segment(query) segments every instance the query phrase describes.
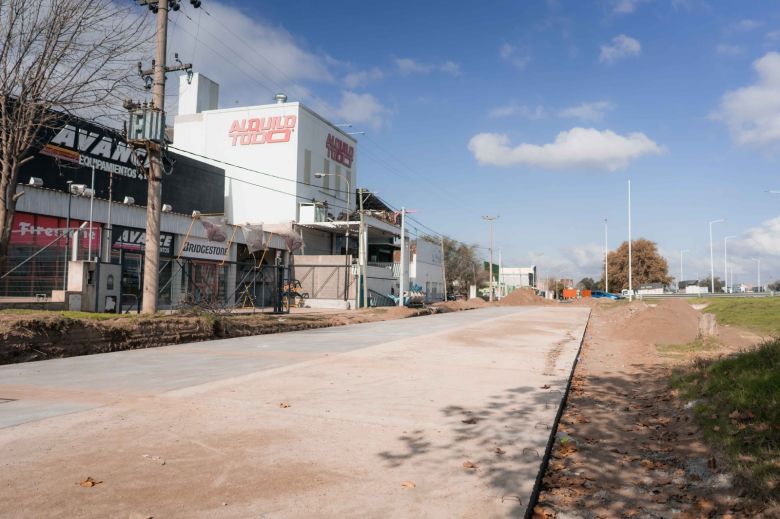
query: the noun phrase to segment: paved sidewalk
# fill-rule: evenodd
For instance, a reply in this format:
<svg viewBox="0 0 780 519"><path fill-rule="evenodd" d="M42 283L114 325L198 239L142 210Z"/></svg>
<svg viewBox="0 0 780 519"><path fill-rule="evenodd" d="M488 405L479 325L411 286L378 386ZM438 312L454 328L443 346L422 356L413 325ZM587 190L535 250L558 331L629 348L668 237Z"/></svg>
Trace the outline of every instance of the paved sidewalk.
<svg viewBox="0 0 780 519"><path fill-rule="evenodd" d="M588 308L523 307L490 309L292 333L225 340L0 367L0 399L18 399L0 404L0 486L0 516L31 517L275 517L495 517L523 515L587 320ZM77 485L87 475L103 483L89 489ZM413 482L414 488L401 488L405 481ZM467 460L477 468L463 468Z"/></svg>

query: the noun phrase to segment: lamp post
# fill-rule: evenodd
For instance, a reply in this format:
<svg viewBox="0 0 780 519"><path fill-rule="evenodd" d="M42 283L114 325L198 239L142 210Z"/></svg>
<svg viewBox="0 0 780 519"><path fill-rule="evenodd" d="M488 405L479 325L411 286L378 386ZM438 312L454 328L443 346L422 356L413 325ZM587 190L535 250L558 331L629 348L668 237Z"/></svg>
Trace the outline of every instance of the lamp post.
<svg viewBox="0 0 780 519"><path fill-rule="evenodd" d="M339 173L329 173L315 172L314 177L320 179L326 176L335 176L343 179L347 186L347 201L348 205L347 209L347 213L345 217L346 224L345 229L345 253L348 269L351 264L351 259L349 251L349 237L350 235L349 231L351 212L351 185L349 181L349 178ZM347 301L348 297L347 293L348 285L347 277L348 273L345 274L344 300Z"/></svg>
<svg viewBox="0 0 780 519"><path fill-rule="evenodd" d="M633 300L632 273L632 243L631 210L631 182L628 178L628 271L629 275L628 279L629 301Z"/></svg>
<svg viewBox="0 0 780 519"><path fill-rule="evenodd" d="M711 270L711 291L714 295L715 290L714 277L714 259L713 246L712 225L716 223L721 223L725 221L725 219L718 219L709 222L709 228L710 248Z"/></svg>
<svg viewBox="0 0 780 519"><path fill-rule="evenodd" d="M732 235L724 236L724 284L725 282L724 289L725 294L730 292L728 273L727 245L728 240L737 237Z"/></svg>
<svg viewBox="0 0 780 519"><path fill-rule="evenodd" d="M499 214L495 216L482 216L482 219L488 222L489 232L489 277L490 282L489 289L489 301L494 302L493 283L493 221L499 218Z"/></svg>
<svg viewBox="0 0 780 519"><path fill-rule="evenodd" d="M753 260L757 262L757 292L762 292L761 285L760 269L760 265L761 261L760 258L752 258Z"/></svg>
<svg viewBox="0 0 780 519"><path fill-rule="evenodd" d="M71 212L72 190L72 180L66 181L68 196L68 211L66 220L65 241L65 245L63 259L64 263L63 282L63 291L67 291L68 263L68 257L70 234L70 218Z"/></svg>
<svg viewBox="0 0 780 519"><path fill-rule="evenodd" d="M604 220L605 244L605 254L604 258L605 278L605 292L609 292L608 287L608 221L606 217Z"/></svg>
<svg viewBox="0 0 780 519"><path fill-rule="evenodd" d="M678 292L681 288L680 284L684 281L683 268L683 256L684 252L689 252L689 250L687 249L681 249L680 252L680 277L678 285Z"/></svg>

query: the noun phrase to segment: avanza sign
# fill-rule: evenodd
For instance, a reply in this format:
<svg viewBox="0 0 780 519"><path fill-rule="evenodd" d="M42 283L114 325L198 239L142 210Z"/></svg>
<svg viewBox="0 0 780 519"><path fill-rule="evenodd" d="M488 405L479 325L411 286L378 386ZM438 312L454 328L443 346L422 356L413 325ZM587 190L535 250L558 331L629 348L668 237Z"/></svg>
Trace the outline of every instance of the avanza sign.
<svg viewBox="0 0 780 519"><path fill-rule="evenodd" d="M232 146L241 145L269 144L290 142L289 141L297 123L297 116L293 115L286 116L275 116L234 120L231 125L229 132L229 136L232 140Z"/></svg>
<svg viewBox="0 0 780 519"><path fill-rule="evenodd" d="M139 252L145 250L146 240L146 231L143 229L137 229L119 226L114 226L112 230L112 249ZM174 234L160 232L160 245L159 252L161 256L168 257L173 256Z"/></svg>
<svg viewBox="0 0 780 519"><path fill-rule="evenodd" d="M140 150L135 152L123 141L114 137L107 131L96 131L78 127L72 124L67 124L43 148L40 153L51 157L98 170L112 173L132 179L145 180L145 175L139 165L144 163L146 153Z"/></svg>
<svg viewBox="0 0 780 519"><path fill-rule="evenodd" d="M339 139L332 134L328 134L326 141L326 146L328 158L337 162L351 169L354 158L354 147L346 142Z"/></svg>

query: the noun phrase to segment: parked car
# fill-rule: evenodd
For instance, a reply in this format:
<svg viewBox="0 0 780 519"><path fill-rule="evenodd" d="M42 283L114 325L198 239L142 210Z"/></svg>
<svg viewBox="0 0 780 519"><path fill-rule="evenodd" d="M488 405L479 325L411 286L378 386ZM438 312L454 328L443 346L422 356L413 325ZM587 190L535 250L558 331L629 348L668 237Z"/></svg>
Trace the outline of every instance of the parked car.
<svg viewBox="0 0 780 519"><path fill-rule="evenodd" d="M616 300L623 299L621 295L611 293L597 290L591 292L591 298L607 298L612 300Z"/></svg>

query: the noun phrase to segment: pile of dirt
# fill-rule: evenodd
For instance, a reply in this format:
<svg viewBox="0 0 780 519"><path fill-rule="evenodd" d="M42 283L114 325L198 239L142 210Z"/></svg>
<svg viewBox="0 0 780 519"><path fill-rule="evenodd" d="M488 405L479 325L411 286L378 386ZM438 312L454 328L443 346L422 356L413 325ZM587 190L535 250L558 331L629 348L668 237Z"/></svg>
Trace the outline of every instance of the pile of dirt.
<svg viewBox="0 0 780 519"><path fill-rule="evenodd" d="M538 305L555 304L539 296L531 289L517 289L512 292L500 300L499 305L502 306L517 306Z"/></svg>
<svg viewBox="0 0 780 519"><path fill-rule="evenodd" d="M698 335L699 312L692 308L685 300L667 300L653 306L640 302L632 303L624 307L623 316L623 325L618 328L618 335L621 339L639 341L654 344L684 344L695 340Z"/></svg>
<svg viewBox="0 0 780 519"><path fill-rule="evenodd" d="M481 298L473 298L475 299L442 302L434 304L433 306L443 313L447 312L467 310L481 308L490 305Z"/></svg>

